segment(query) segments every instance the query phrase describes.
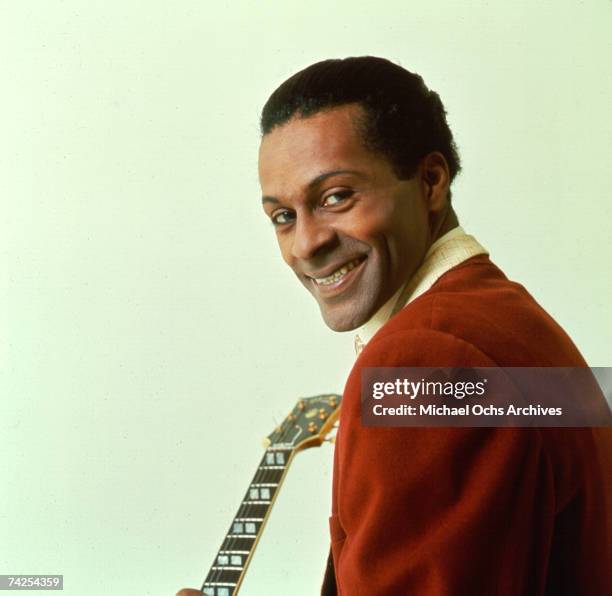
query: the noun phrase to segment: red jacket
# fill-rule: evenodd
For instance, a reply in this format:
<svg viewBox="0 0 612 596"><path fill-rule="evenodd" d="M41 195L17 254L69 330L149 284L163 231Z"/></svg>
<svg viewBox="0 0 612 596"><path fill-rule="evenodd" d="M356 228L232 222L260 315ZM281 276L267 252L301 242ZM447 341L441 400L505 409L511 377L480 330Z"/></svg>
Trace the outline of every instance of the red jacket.
<svg viewBox="0 0 612 596"><path fill-rule="evenodd" d="M609 533L610 508L604 503L611 493L609 460L612 429L424 428L364 428L360 420L360 372L363 367L392 366L556 366L587 366L571 339L519 284L510 281L486 256L477 256L455 267L440 278L430 290L405 307L378 332L361 353L346 383L335 453L332 515L330 520L333 560L326 578L323 594L334 594L333 570L340 596L431 596L608 595L612 586Z"/></svg>

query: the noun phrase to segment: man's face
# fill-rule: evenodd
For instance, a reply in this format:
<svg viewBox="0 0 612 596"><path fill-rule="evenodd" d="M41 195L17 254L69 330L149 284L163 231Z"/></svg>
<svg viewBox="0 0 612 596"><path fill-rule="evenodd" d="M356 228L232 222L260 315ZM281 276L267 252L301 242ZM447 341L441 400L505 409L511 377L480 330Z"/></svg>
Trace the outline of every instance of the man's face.
<svg viewBox="0 0 612 596"><path fill-rule="evenodd" d="M361 326L387 301L414 272L421 262L429 244L428 212L420 175L408 180L399 180L385 157L366 148L355 123L362 113L361 106L350 104L319 113L307 118L295 118L264 136L260 147L259 170L264 210L273 222L283 259L317 301L326 324L335 331L346 331Z"/></svg>

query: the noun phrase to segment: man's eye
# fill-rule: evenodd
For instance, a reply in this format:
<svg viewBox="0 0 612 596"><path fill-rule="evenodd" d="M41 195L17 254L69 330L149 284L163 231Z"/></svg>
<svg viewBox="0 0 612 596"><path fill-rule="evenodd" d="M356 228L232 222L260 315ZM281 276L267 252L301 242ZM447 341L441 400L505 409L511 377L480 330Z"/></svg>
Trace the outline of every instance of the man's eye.
<svg viewBox="0 0 612 596"><path fill-rule="evenodd" d="M326 196L323 200L323 206L332 206L336 205L340 203L348 198L353 195L353 191L349 190L342 191L338 191Z"/></svg>
<svg viewBox="0 0 612 596"><path fill-rule="evenodd" d="M274 225L281 225L289 223L293 220L293 215L290 211L282 210L283 211L278 211L272 214L271 220Z"/></svg>

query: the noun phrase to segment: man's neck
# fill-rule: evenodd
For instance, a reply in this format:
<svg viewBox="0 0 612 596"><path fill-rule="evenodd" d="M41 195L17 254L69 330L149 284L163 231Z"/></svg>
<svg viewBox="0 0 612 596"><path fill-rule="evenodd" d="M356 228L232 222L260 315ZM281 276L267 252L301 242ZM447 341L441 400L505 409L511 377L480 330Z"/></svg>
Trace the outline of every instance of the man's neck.
<svg viewBox="0 0 612 596"><path fill-rule="evenodd" d="M437 240L453 229L459 226L458 218L451 205L449 203L447 207L439 216L432 215L430 219L431 241L430 246L434 244Z"/></svg>
<svg viewBox="0 0 612 596"><path fill-rule="evenodd" d="M357 354L386 321L400 310L407 304L428 290L440 276L458 264L476 255L489 253L473 237L468 235L458 225L450 226L454 219L450 216L447 220L449 229L437 237L430 245L421 265L413 275L368 322L358 329L355 338L355 347ZM455 215L454 222L458 223Z"/></svg>

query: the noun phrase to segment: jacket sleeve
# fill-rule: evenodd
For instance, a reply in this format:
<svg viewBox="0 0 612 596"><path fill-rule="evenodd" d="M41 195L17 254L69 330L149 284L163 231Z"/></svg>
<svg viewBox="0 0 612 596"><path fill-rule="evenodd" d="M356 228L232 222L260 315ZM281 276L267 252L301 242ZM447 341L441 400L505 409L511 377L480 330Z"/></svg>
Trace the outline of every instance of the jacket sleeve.
<svg viewBox="0 0 612 596"><path fill-rule="evenodd" d="M494 594L501 596L543 593L547 558L552 538L555 501L551 468L538 429L464 428L363 428L360 415L361 369L365 367L420 366L495 366L494 362L471 345L448 334L428 330L396 333L368 345L351 373L345 390L336 454L332 519L332 548L339 594L343 596L456 596L468 594Z"/></svg>

